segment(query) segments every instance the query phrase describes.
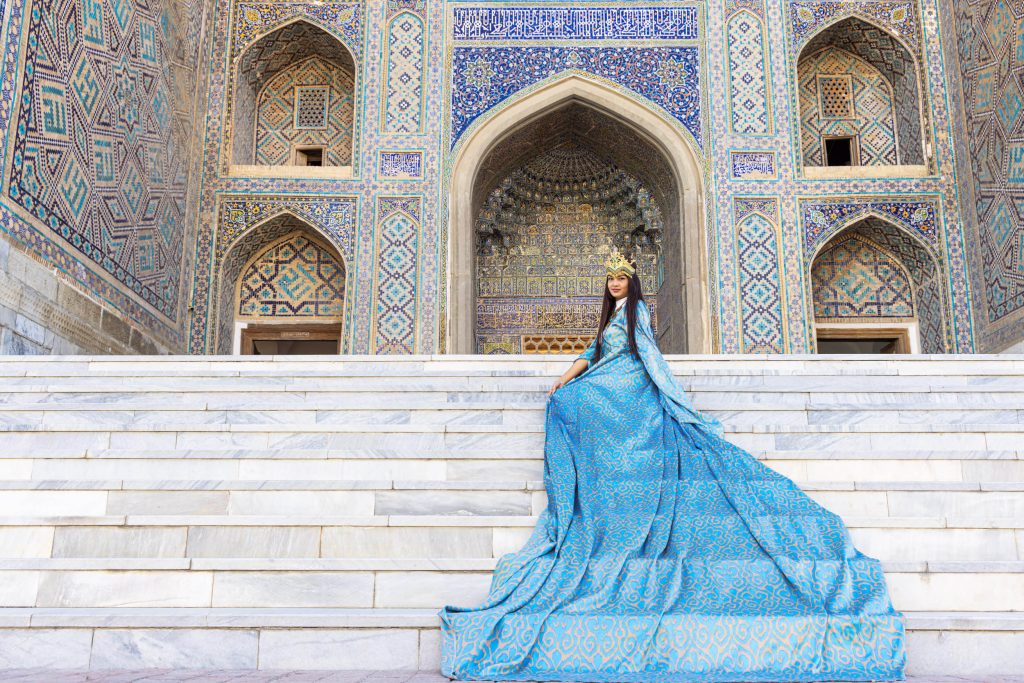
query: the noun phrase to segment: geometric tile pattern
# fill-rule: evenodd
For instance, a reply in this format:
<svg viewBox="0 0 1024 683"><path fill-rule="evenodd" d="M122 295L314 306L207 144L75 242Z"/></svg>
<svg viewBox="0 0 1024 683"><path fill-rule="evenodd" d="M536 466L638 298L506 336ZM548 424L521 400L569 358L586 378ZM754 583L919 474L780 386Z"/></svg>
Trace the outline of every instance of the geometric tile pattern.
<svg viewBox="0 0 1024 683"><path fill-rule="evenodd" d="M421 121L423 102L423 62L425 51L425 38L424 25L421 18L409 12L403 12L390 21L388 32L387 63L384 90L384 133L420 133Z"/></svg>
<svg viewBox="0 0 1024 683"><path fill-rule="evenodd" d="M110 6L95 0L42 0L34 6L27 27L27 49L22 86L17 101L19 108L13 140L13 161L6 195L31 216L50 241L58 241L171 322L177 318L184 245L184 199L188 177L188 134L175 119L171 77L164 60L166 52L159 8L128 0ZM2 95L9 102L16 97L7 89ZM11 41L21 40L12 25Z"/></svg>
<svg viewBox="0 0 1024 683"><path fill-rule="evenodd" d="M875 245L852 234L843 234L829 242L815 259L812 268L812 285L815 318L910 317L914 315L913 294L909 276L894 258Z"/></svg>
<svg viewBox="0 0 1024 683"><path fill-rule="evenodd" d="M772 132L772 120L766 72L767 66L764 50L764 28L760 20L749 11L740 11L729 20L727 29L730 84L730 106L732 114L732 128L735 133L747 135L764 135Z"/></svg>
<svg viewBox="0 0 1024 683"><path fill-rule="evenodd" d="M698 47L460 47L453 48L451 98L451 144L452 148L475 119L516 92L556 74L569 70L583 71L610 80L643 96L666 110L688 130L699 147L702 141Z"/></svg>
<svg viewBox="0 0 1024 683"><path fill-rule="evenodd" d="M959 35L959 78L962 88L966 122L964 134L974 182L968 190L965 211L971 211L972 259L977 268L975 295L985 335L993 347L999 348L1024 339L1024 119L1021 115L1024 100L1024 5L1004 0L954 0L957 30Z"/></svg>
<svg viewBox="0 0 1024 683"><path fill-rule="evenodd" d="M241 275L238 304L238 316L264 318L340 318L343 311L345 278L343 268L334 255L323 245L302 234L294 234L272 245L250 263Z"/></svg>
<svg viewBox="0 0 1024 683"><path fill-rule="evenodd" d="M262 163L261 156L269 166L289 163L291 143L300 141L328 145L328 165L348 165L351 161L352 148L354 68L352 54L336 36L303 19L274 30L255 41L241 54L237 62L235 96L233 100L232 159L235 164ZM293 120L297 86L329 86L330 124L326 132L295 131ZM257 138L267 146L257 154L253 143Z"/></svg>
<svg viewBox="0 0 1024 683"><path fill-rule="evenodd" d="M912 53L893 35L871 22L854 17L849 17L825 28L811 38L802 49L799 70L803 69L803 60L830 47L857 57L878 71L889 92L893 110L892 114L898 147L897 156L901 164L924 164L921 114L919 104L920 100L919 57ZM800 82L803 88L803 77Z"/></svg>
<svg viewBox="0 0 1024 683"><path fill-rule="evenodd" d="M375 311L373 325L375 342L373 352L383 354L410 354L416 351L415 324L416 320L418 245L419 241L421 200L417 197L378 197L378 240L376 264Z"/></svg>
<svg viewBox="0 0 1024 683"><path fill-rule="evenodd" d="M801 136L804 164L810 166L824 166L822 138L833 136L856 136L859 153L858 163L865 166L876 165L896 165L897 156L892 88L883 75L864 59L835 48L826 48L818 53L804 56L798 66L801 116ZM848 83L849 100L833 85L836 81Z"/></svg>
<svg viewBox="0 0 1024 683"><path fill-rule="evenodd" d="M859 221L855 220L840 232L836 239L857 237L876 246L891 257L909 274L914 290L914 311L918 320L921 345L921 351L925 353L946 353L952 346L951 338L948 286L948 281L941 263L941 258L914 233L895 223L875 216L869 216ZM812 264L806 262L807 271L812 271Z"/></svg>
<svg viewBox="0 0 1024 683"><path fill-rule="evenodd" d="M266 82L257 98L256 127L256 163L260 165L287 165L292 163L292 151L296 146L321 145L327 147L323 165L342 166L351 165L353 109L353 83L351 72L315 55L281 70ZM296 126L297 118L303 112L295 110L300 94L312 90L311 85L326 89L327 118L321 130L309 126L301 128Z"/></svg>
<svg viewBox="0 0 1024 683"><path fill-rule="evenodd" d="M739 223L737 234L738 274L742 327L742 353L783 353L785 349L778 242L775 225L762 213L751 213Z"/></svg>

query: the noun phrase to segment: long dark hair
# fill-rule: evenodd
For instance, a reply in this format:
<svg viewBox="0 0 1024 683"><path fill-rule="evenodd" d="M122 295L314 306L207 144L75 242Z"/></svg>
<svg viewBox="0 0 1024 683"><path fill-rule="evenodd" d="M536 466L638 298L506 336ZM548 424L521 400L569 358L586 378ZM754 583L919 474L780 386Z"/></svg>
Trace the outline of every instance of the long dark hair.
<svg viewBox="0 0 1024 683"><path fill-rule="evenodd" d="M622 305L626 310L629 347L634 357L638 357L636 341L636 310L638 302L643 300L643 296L639 274L635 272L630 277L626 303ZM612 295L606 283L604 294L600 324L598 328L595 352L592 363L596 363L601 358L602 350L602 334L615 311L616 300Z"/></svg>

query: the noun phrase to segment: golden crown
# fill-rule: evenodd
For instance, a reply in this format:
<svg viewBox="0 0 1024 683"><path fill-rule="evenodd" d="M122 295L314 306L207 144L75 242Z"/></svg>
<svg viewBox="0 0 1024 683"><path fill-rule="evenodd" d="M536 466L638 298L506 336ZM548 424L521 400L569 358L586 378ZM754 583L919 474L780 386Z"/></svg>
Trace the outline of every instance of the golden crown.
<svg viewBox="0 0 1024 683"><path fill-rule="evenodd" d="M613 249L604 263L607 270L608 275L616 274L621 272L631 276L635 273L635 269L628 259L616 249Z"/></svg>

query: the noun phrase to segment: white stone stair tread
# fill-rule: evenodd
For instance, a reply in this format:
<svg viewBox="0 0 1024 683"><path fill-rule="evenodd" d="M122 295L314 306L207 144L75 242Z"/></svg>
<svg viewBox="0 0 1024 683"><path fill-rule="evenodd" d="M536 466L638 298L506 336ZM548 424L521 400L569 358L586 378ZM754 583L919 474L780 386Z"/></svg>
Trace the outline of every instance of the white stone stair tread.
<svg viewBox="0 0 1024 683"><path fill-rule="evenodd" d="M355 490L390 491L544 491L544 482L539 480L512 481L436 480L337 480L325 479L303 480L272 479L264 480L245 479L235 480L80 480L0 480L0 490L17 491L25 490L46 491L86 490L129 491L168 491L295 490L344 491ZM924 481L833 481L793 479L801 489L812 491L903 491L1010 492L1024 491L1024 482Z"/></svg>
<svg viewBox="0 0 1024 683"><path fill-rule="evenodd" d="M200 627L205 626L236 627L403 627L434 628L440 626L436 609L402 608L116 608L0 608L0 626L5 627L164 627ZM904 612L907 627L912 630L1019 631L1024 631L1024 613L1014 612Z"/></svg>
<svg viewBox="0 0 1024 683"><path fill-rule="evenodd" d="M423 527L534 527L538 518L533 515L496 516L492 515L377 515L371 516L291 515L226 515L148 515L56 516L36 515L0 516L0 527L58 526L307 526L326 527L330 526ZM851 528L963 529L1024 529L1024 517L869 517L844 516L844 523Z"/></svg>
<svg viewBox="0 0 1024 683"><path fill-rule="evenodd" d="M134 570L160 571L179 570L204 571L328 571L349 572L376 571L416 572L423 571L462 572L484 572L493 570L498 561L494 558L234 558L24 558L0 559L0 570L101 571ZM890 573L969 574L1024 573L1024 561L907 561L881 562L883 569Z"/></svg>

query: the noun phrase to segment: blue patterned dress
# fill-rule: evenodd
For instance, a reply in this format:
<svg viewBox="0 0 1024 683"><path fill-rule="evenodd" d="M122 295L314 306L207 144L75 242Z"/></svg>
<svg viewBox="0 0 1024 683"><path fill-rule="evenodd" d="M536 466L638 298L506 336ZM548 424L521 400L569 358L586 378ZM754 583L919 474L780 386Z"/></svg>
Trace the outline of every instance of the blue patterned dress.
<svg viewBox="0 0 1024 683"><path fill-rule="evenodd" d="M653 338L648 307L641 301L637 308L637 359L629 352L625 308L616 311L604 333L602 358L551 396L546 406L545 481L549 501L525 547L499 560L488 596L482 606L442 608L442 670L449 677L468 679L589 681L763 681L894 680L902 678L905 656L901 615L892 608L879 562L856 551L840 518L817 505L791 482L722 437L719 422L696 411L672 375ZM593 359L594 344L580 358Z"/></svg>

